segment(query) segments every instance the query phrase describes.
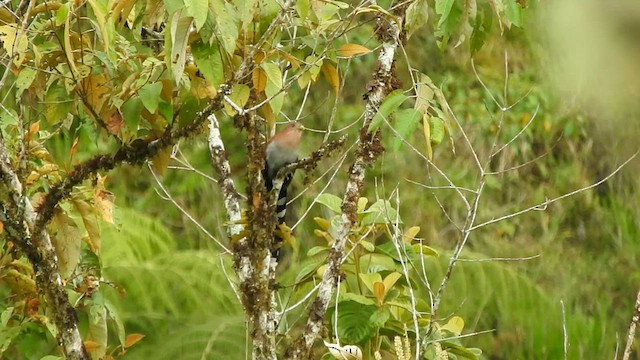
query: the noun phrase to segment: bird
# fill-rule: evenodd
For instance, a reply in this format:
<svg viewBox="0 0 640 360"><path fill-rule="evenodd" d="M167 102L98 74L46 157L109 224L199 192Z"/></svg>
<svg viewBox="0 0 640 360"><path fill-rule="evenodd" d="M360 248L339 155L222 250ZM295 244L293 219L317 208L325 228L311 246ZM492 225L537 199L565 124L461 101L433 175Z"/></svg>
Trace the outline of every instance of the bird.
<svg viewBox="0 0 640 360"><path fill-rule="evenodd" d="M265 166L263 172L263 176L267 192L272 190L274 182L279 170L288 165L298 160L298 151L304 127L299 122L291 122L283 129L272 136L268 141L266 145L265 156ZM287 189L292 180L292 174L287 174L279 191L276 207L277 226L285 223L286 208L287 200ZM284 240L276 234L274 238L277 245ZM272 251L272 257L279 258L279 249Z"/></svg>

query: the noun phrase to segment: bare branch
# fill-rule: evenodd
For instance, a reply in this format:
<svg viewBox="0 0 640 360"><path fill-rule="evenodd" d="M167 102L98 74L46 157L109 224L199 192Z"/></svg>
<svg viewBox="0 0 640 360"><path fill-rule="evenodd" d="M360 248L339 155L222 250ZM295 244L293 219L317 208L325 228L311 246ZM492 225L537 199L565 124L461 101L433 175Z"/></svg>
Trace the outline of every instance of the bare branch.
<svg viewBox="0 0 640 360"><path fill-rule="evenodd" d="M531 211L540 211L545 210L547 206L555 202L597 187L607 181L614 176L640 153L640 151L638 151L632 155L612 172L602 179L588 186L575 190L552 199L548 199L538 204L516 212L506 215L472 226L469 230L472 231L488 225L493 224L508 219L513 218Z"/></svg>
<svg viewBox="0 0 640 360"><path fill-rule="evenodd" d="M640 289L637 294L636 302L635 303L633 315L631 321L628 332L626 345L625 348L622 359L625 360L629 360L631 354L632 346L634 341L636 329L637 325L640 320Z"/></svg>

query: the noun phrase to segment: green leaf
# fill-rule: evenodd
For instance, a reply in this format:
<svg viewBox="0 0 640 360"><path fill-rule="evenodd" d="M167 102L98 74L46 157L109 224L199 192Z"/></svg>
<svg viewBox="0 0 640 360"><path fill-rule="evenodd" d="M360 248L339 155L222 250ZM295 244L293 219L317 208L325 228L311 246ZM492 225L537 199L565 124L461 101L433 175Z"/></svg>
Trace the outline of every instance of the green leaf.
<svg viewBox="0 0 640 360"><path fill-rule="evenodd" d="M404 143L403 139L407 140L406 139L417 129L419 122L422 118L422 114L418 110L414 109L403 109L398 112L395 119L394 123L394 127L398 134L394 138L392 148L393 151L397 151L401 148Z"/></svg>
<svg viewBox="0 0 640 360"><path fill-rule="evenodd" d="M509 28L512 24L518 27L522 27L523 21L522 7L518 4L516 0L505 0L505 14L507 21L507 25Z"/></svg>
<svg viewBox="0 0 640 360"><path fill-rule="evenodd" d="M174 14L170 24L171 48L171 58L170 60L173 77L175 84L179 86L181 82L186 60L186 51L188 43L188 37L193 22L193 18L189 16L183 17L180 11Z"/></svg>
<svg viewBox="0 0 640 360"><path fill-rule="evenodd" d="M340 303L348 301L352 301L365 305L375 305L375 301L372 299L359 294L348 292L345 291L340 293L338 301Z"/></svg>
<svg viewBox="0 0 640 360"><path fill-rule="evenodd" d="M393 111L397 109L407 98L403 93L401 89L399 89L392 92L386 96L384 100L380 106L369 127L368 131L371 132L376 131L383 123L384 119L388 119L386 120L389 121L389 117Z"/></svg>
<svg viewBox="0 0 640 360"><path fill-rule="evenodd" d="M183 0L163 0L163 2L167 11L167 13L171 15L172 14L181 9L185 6Z"/></svg>
<svg viewBox="0 0 640 360"><path fill-rule="evenodd" d="M81 236L77 225L73 219L63 210L57 210L54 214L51 224L52 233L51 240L54 247L58 261L59 271L61 276L66 279L73 273L80 259Z"/></svg>
<svg viewBox="0 0 640 360"><path fill-rule="evenodd" d="M319 254L323 252L329 251L329 248L325 246L314 246L314 247L309 250L308 249L307 256L310 257Z"/></svg>
<svg viewBox="0 0 640 360"><path fill-rule="evenodd" d="M390 310L386 307L382 307L380 308L379 308L370 316L369 321L373 326L378 327L382 327L389 319L391 315Z"/></svg>
<svg viewBox="0 0 640 360"><path fill-rule="evenodd" d="M234 2L238 12L237 16L240 21L240 28L245 30L253 20L259 1L257 0L237 0Z"/></svg>
<svg viewBox="0 0 640 360"><path fill-rule="evenodd" d="M196 30L200 30L204 25L208 15L208 0L184 0L187 15L193 17L196 26Z"/></svg>
<svg viewBox="0 0 640 360"><path fill-rule="evenodd" d="M342 199L332 194L327 193L323 193L325 194L320 195L317 200L317 203L324 205L331 210L336 213L341 213Z"/></svg>
<svg viewBox="0 0 640 360"><path fill-rule="evenodd" d="M358 274L360 279L367 288L371 293L374 293L374 284L377 282L383 282L382 278L380 274L376 272L377 273L362 273Z"/></svg>
<svg viewBox="0 0 640 360"><path fill-rule="evenodd" d="M44 110L45 112L45 118L50 125L54 125L65 119L72 109L73 104L72 97L69 96L64 86L57 83L50 86L45 97L45 102L47 105Z"/></svg>
<svg viewBox="0 0 640 360"><path fill-rule="evenodd" d="M366 214L361 221L361 225L382 224L388 224L386 223L395 224L397 220L397 222L401 224L402 222L396 210L392 207L391 203L387 200L379 199L364 212Z"/></svg>
<svg viewBox="0 0 640 360"><path fill-rule="evenodd" d="M431 142L436 145L441 143L444 138L445 134L445 127L444 122L441 118L435 117L430 117L429 119L431 139Z"/></svg>
<svg viewBox="0 0 640 360"><path fill-rule="evenodd" d="M210 46L205 45L201 42L192 43L192 53L197 67L207 80L211 81L216 88L225 81L224 70L224 66L221 53L217 43L215 43Z"/></svg>
<svg viewBox="0 0 640 360"><path fill-rule="evenodd" d="M231 5L221 0L211 0L209 4L209 9L214 13L217 24L218 35L222 40L223 47L229 55L233 55L236 47L236 42L239 35L237 26L235 21L236 17L235 11Z"/></svg>
<svg viewBox="0 0 640 360"><path fill-rule="evenodd" d="M377 306L369 306L353 301L346 301L340 303L338 310L338 335L342 343L351 344L357 344L365 342L375 334L376 328L369 320L373 314L377 311Z"/></svg>
<svg viewBox="0 0 640 360"><path fill-rule="evenodd" d="M245 106L249 98L250 94L250 90L248 86L243 84L237 84L232 87L232 91L230 95L229 94L229 99L236 105L241 108ZM224 105L226 113L231 116L235 115L236 111L229 103L225 101Z"/></svg>
<svg viewBox="0 0 640 360"><path fill-rule="evenodd" d="M18 91L16 96L19 97L23 91L29 88L33 82L38 72L33 68L22 68L19 73L15 81L15 84Z"/></svg>
<svg viewBox="0 0 640 360"><path fill-rule="evenodd" d="M138 98L131 98L123 104L121 108L124 120L127 128L131 134L135 136L137 133L140 122L141 116L140 116L143 106L142 101Z"/></svg>
<svg viewBox="0 0 640 360"><path fill-rule="evenodd" d="M97 349L93 350L91 354L99 358L103 358L106 353L107 341L108 341L107 318L107 311L105 306L101 303L94 302L89 309L89 328L87 338L89 340L94 341L100 345Z"/></svg>
<svg viewBox="0 0 640 360"><path fill-rule="evenodd" d="M484 44L488 35L492 28L493 23L493 19L494 13L489 4L481 4L479 9L473 29L470 40L470 47L472 55L476 54Z"/></svg>
<svg viewBox="0 0 640 360"><path fill-rule="evenodd" d="M441 27L446 21L450 14L454 4L455 0L437 0L435 1L435 5L436 13L441 16L438 23L438 27Z"/></svg>
<svg viewBox="0 0 640 360"><path fill-rule="evenodd" d="M156 112L158 105L161 100L160 96L163 86L161 82L151 84L147 84L138 90L139 95L143 105L152 114Z"/></svg>
<svg viewBox="0 0 640 360"><path fill-rule="evenodd" d="M384 271L395 271L396 269L394 259L386 255L375 253L367 254L360 257L360 265L361 271L364 271L368 273L374 273Z"/></svg>
<svg viewBox="0 0 640 360"><path fill-rule="evenodd" d="M439 257L439 253L433 248L426 245L415 244L411 246L416 254L420 254L428 256Z"/></svg>
<svg viewBox="0 0 640 360"><path fill-rule="evenodd" d="M428 20L429 14L429 8L427 0L416 0L411 3L407 9L406 14L406 18L404 26L408 38L416 31L426 24Z"/></svg>
<svg viewBox="0 0 640 360"><path fill-rule="evenodd" d="M107 310L109 318L115 322L118 338L121 346L125 344L126 335L123 321L118 312L116 308L112 303L105 299L104 305Z"/></svg>
<svg viewBox="0 0 640 360"><path fill-rule="evenodd" d="M69 3L65 3L59 7L55 14L55 24L56 26L60 26L66 23L66 20L69 14Z"/></svg>

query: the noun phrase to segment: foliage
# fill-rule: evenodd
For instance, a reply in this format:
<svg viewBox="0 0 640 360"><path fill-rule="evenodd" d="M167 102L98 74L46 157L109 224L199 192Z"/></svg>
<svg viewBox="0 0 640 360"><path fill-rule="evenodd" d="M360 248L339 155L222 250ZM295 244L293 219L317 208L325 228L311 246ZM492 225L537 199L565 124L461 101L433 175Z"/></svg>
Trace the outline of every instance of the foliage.
<svg viewBox="0 0 640 360"><path fill-rule="evenodd" d="M138 194L151 183L124 168L107 180L103 172L126 161L138 165L151 156L153 169L178 188L183 201L199 202L198 214L211 214L205 224L224 233L218 214L191 182L167 169L179 164L171 146L181 138L189 158L203 165L193 138L203 132L203 119L193 121L224 91L228 99L215 114L223 119L254 110L264 119L259 128L266 134L295 107L307 100L319 108L329 98L337 112L307 111L308 122L324 128L347 126L362 111L356 101L341 104L367 90L344 85L369 76L356 70L370 68L379 42L371 37L375 19L403 19L409 55L416 41L434 41L441 50L457 48L477 56L492 36L526 24L525 1L418 0L400 4L353 4L337 1L296 1L285 25L276 21L281 4L271 1L186 0L157 2L141 1L35 2L29 13L17 17L19 0L0 9L0 37L3 52L0 133L32 203L38 208L47 194L82 169L90 173L52 208L49 230L65 286L80 317L85 344L94 357L122 356L188 358L193 357L230 358L244 353L245 320L221 270L231 271L227 260L202 249L176 210L160 205L152 193ZM360 345L370 357L377 351L398 355L395 337L411 342L404 350L416 347L415 338L419 335L426 358L437 358L445 351L460 358L477 358L480 352L472 347L482 342L484 353L491 352L490 342L481 337L463 341L457 338L462 332L498 328L497 342L511 354L540 358L561 352L556 343L543 336L547 328L559 339L558 323L525 316L531 309L558 317L558 309L529 278L514 273L512 268L493 263L459 265L440 315L449 311L456 316L432 319L419 263L426 258L425 273L438 281L449 255L443 237L431 236L444 221L432 214L441 210L418 193L415 202L405 201L395 209L388 200L360 198L357 227L350 233L339 298L332 304L326 320L332 336L347 344ZM449 163L456 183L472 182L467 167L452 155L460 136L450 109L464 109L463 124L472 127L475 144L484 149L498 131L495 121L478 120L478 114L499 112L485 95L478 95L460 74L413 68L408 62L403 76L411 85L388 94L368 131L382 131L389 158L402 157L407 146L414 146L430 161ZM4 311L0 314L0 352L7 357L33 358L55 353L55 329L36 289L34 270L5 229L5 213L0 214L0 273ZM491 203L480 211L486 217L502 206L513 207L519 194L504 189L504 184L521 184L521 177L564 181L556 191L590 180L588 172L571 163L581 155L577 149L586 141L584 121L543 111L524 136L524 140L502 159L502 164L528 159L533 154L551 152L550 162L539 162L500 183L487 184ZM297 303L321 276L341 204L340 198L325 193L317 199L331 214L316 216L317 229L301 228L298 237L313 231L323 245L301 249L308 256L283 274L280 282L297 286L279 292ZM536 105L553 105L543 92L535 92L522 103L523 115L508 119L498 138L508 142L537 112ZM568 321L568 329L598 343L602 318L590 319L577 310ZM113 213L114 197L107 184L158 217L151 219L122 208ZM230 121L224 121L221 129L230 142L232 163L244 165L246 154ZM624 238L634 238L633 212L620 204L614 220L630 235L616 237L616 247L625 248ZM128 148L134 155L102 169L82 167L99 154L113 154ZM542 350L504 328L515 322L531 330L532 338L549 340ZM148 153L135 151L184 129L183 135ZM516 237L516 225L507 225L485 235L500 238ZM548 218L545 236L561 233L566 222ZM424 171L405 156L406 176L425 177ZM286 335L301 314L298 309L286 315L281 329ZM636 253L623 252L628 271L632 271ZM415 238L421 230L434 239L428 246ZM249 63L250 75L241 82L234 78ZM460 305L459 295L478 307L476 312ZM545 225L529 224L522 231L535 234ZM569 141L563 151L555 150L559 135ZM540 190L531 187L529 200L545 197ZM387 176L395 168L374 169L373 175ZM516 81L516 93L530 85L530 80ZM609 354L601 347L580 354ZM158 218L172 223L169 232ZM488 253L500 246L484 244ZM605 252L607 260L616 260L611 252ZM448 76L454 81L435 85ZM413 305L411 290L419 294ZM607 205L595 205L604 214ZM578 173L576 182L565 180Z"/></svg>

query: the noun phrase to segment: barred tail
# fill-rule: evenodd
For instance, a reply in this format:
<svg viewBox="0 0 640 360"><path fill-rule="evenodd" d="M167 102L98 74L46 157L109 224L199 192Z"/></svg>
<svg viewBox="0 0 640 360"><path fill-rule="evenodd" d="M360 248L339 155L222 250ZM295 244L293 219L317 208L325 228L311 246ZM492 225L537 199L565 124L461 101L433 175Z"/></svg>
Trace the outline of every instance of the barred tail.
<svg viewBox="0 0 640 360"><path fill-rule="evenodd" d="M282 186L279 192L276 207L277 226L285 223L287 200L287 193L288 187L292 180L292 174L288 174L285 178ZM280 232L276 231L274 234L274 241L272 251L272 257L279 260L280 254L280 249L284 240L281 236Z"/></svg>

